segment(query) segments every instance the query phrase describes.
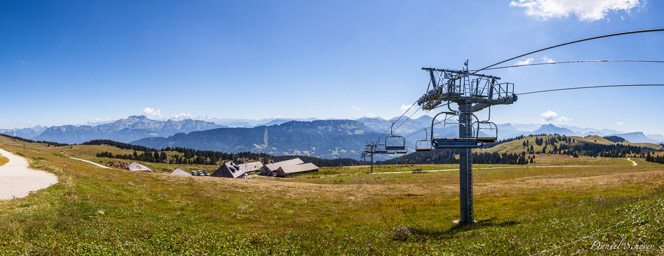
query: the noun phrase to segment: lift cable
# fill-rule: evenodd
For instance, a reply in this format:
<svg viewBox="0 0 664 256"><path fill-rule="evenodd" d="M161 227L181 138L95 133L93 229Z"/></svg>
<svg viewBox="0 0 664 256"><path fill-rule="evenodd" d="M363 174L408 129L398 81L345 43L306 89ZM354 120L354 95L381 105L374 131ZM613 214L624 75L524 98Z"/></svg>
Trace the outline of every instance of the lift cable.
<svg viewBox="0 0 664 256"><path fill-rule="evenodd" d="M585 63L601 63L616 62L620 62L627 63L625 62L634 63L653 63L664 64L664 60L575 60L571 61L553 61L537 63L521 64L495 67L491 68L487 68L484 70L492 70L513 68L544 65L559 64ZM475 70L471 70L472 72L477 71Z"/></svg>
<svg viewBox="0 0 664 256"><path fill-rule="evenodd" d="M395 124L399 122L405 115L407 113L408 113L417 102L419 100L415 100L402 114L396 121L394 121ZM415 113L421 109L421 107L420 107L413 113L403 122L395 129L393 131L398 129L400 127L412 117ZM377 142L384 134L385 136L387 132L390 131L391 126L390 128L387 128L379 137L378 135ZM427 92L431 84L431 83L430 81L427 87Z"/></svg>
<svg viewBox="0 0 664 256"><path fill-rule="evenodd" d="M426 127L418 129L403 137L407 138L411 137L423 131L427 130L431 128L431 126L426 126ZM440 124L450 119L452 119L452 117L449 117L445 119L434 123L435 124Z"/></svg>
<svg viewBox="0 0 664 256"><path fill-rule="evenodd" d="M610 37L626 35L633 34L653 32L664 32L664 28L659 28L661 29L656 29L640 30L623 32L603 35L586 38L572 41L551 46L533 51L529 52L495 63L474 71L469 75L471 75L481 71L504 63L510 61L517 59L536 53L567 45L598 39Z"/></svg>
<svg viewBox="0 0 664 256"><path fill-rule="evenodd" d="M664 84L617 84L615 85L606 85L588 86L576 87L562 88L542 90L526 92L522 93L518 93L519 96L524 95L544 93L562 91L574 90L589 89L605 88L624 87L664 87ZM405 136L403 136L407 138L412 136L426 129L430 129L430 126L425 126L427 127L420 128ZM446 120L446 119L434 124L439 124Z"/></svg>
<svg viewBox="0 0 664 256"><path fill-rule="evenodd" d="M409 120L411 120L412 116L418 111L422 109L422 107L420 107L403 122L395 129L394 130L398 129L402 125ZM437 107L441 107L449 105L449 102L445 104L443 104ZM410 134L410 135L404 137L409 137L413 135L414 134ZM421 129L417 130L418 131L424 130L426 128ZM437 123L435 124L442 123L444 121L443 119L443 121ZM446 118L445 120L447 120Z"/></svg>
<svg viewBox="0 0 664 256"><path fill-rule="evenodd" d="M576 87L562 88L552 89L533 91L521 93L518 93L519 96L524 95L542 93L550 92L563 91L572 90L589 89L602 88L623 87L664 87L664 84L618 84L614 85L604 85L588 86Z"/></svg>
<svg viewBox="0 0 664 256"><path fill-rule="evenodd" d="M393 122L395 123L399 122L400 119L404 117L406 113L408 113L413 106L417 103L417 100L411 104L406 111L403 112L399 118L395 121ZM387 128L385 132L384 132L379 136L378 136L377 140L381 140L380 139L384 134L385 136L387 132L391 130L391 127Z"/></svg>
<svg viewBox="0 0 664 256"><path fill-rule="evenodd" d="M415 114L420 110L421 110L421 107L420 107L417 109L409 116L398 126L394 129L394 131L398 130L401 126L411 119L414 115Z"/></svg>
<svg viewBox="0 0 664 256"><path fill-rule="evenodd" d="M472 75L482 71L504 63L510 61L530 55L536 53L548 50L567 45L588 41L604 38L627 35L634 34L654 32L664 32L664 27L659 29L637 30L603 35L586 38L567 42L528 52L511 58L509 58L474 71L467 75ZM546 90L542 91L530 92L519 94L522 95L553 91L567 90L582 89L586 88L564 88L562 89ZM404 115L417 103L417 99L413 104L411 104L407 110L395 121L395 123L399 122ZM385 135L389 129L388 129L378 137L378 141L383 135ZM619 87L614 85L615 86L601 86L604 87ZM629 85L632 86L638 86L636 85ZM657 86L655 85L648 85L651 86ZM645 85L639 85L642 86L647 86Z"/></svg>

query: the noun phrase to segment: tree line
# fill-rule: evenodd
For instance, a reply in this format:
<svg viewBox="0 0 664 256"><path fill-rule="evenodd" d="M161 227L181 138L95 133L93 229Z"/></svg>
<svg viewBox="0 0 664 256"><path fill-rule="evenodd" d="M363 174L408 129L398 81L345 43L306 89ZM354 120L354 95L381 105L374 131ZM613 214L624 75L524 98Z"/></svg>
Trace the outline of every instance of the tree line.
<svg viewBox="0 0 664 256"><path fill-rule="evenodd" d="M652 162L657 163L664 164L664 156L660 155L651 155L649 151L648 153L645 157L645 160L649 162Z"/></svg>
<svg viewBox="0 0 664 256"><path fill-rule="evenodd" d="M524 140L521 147L529 154L556 154L567 155L575 157L583 156L620 158L632 155L637 155L644 157L645 153L650 152L655 150L649 148L637 146L621 144L610 144L584 143L580 145L571 145L576 143L576 139L567 136L555 135L551 135L547 137L540 137L543 135L534 135L535 139L535 145L540 146L544 146L540 149L536 150L529 140Z"/></svg>

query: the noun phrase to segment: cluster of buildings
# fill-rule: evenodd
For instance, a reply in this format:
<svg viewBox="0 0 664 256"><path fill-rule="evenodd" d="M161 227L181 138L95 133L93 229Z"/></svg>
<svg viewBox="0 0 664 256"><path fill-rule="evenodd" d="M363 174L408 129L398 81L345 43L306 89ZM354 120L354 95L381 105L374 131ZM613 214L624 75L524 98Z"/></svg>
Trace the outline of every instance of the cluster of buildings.
<svg viewBox="0 0 664 256"><path fill-rule="evenodd" d="M232 161L228 161L222 164L214 173L210 174L206 172L198 171L192 171L191 173L178 168L171 173L172 175L191 176L207 176L231 178L247 178L251 174L258 173L263 176L268 176L285 177L296 174L312 172L317 172L320 168L312 163L305 163L299 158L296 158L288 160L264 165L260 162L255 162L240 164L236 164ZM136 162L129 164L124 164L120 167L133 171L153 172L151 169ZM118 166L118 163L109 163L109 166Z"/></svg>
<svg viewBox="0 0 664 256"><path fill-rule="evenodd" d="M305 163L299 158L295 158L293 159L264 165L260 162L254 162L242 164L236 164L231 161L226 162L216 171L211 175L215 177L238 178L248 178L248 175L260 172L260 175L267 176L285 177L296 174L311 172L316 172L319 170L318 166L311 163Z"/></svg>

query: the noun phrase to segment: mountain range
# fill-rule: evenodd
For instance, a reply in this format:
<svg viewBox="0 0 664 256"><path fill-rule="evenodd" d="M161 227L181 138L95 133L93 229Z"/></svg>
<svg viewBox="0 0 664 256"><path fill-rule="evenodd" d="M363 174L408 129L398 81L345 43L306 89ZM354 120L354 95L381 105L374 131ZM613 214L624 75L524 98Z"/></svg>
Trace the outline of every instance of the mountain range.
<svg viewBox="0 0 664 256"><path fill-rule="evenodd" d="M38 135L29 139L75 144L95 139L108 139L123 142L128 142L148 137L161 136L168 136L176 133L206 130L223 127L214 123L210 122L189 119L180 121L172 120L163 121L150 119L145 116L132 116L109 123L96 125L84 125L76 126L70 125L58 126L54 126L47 128Z"/></svg>
<svg viewBox="0 0 664 256"><path fill-rule="evenodd" d="M95 139L107 139L157 148L168 147L182 147L229 152L237 152L246 151L267 153L277 155L290 155L297 154L328 158L341 158L346 157L357 158L367 141L375 140L379 135L390 135L390 125L399 120L396 126L392 127L395 133L406 137L408 148L412 151L415 146L415 141L426 138L424 128L431 128L432 117L424 115L404 123L397 118L387 119L366 117L353 120L318 120L311 118L297 120L281 118L254 120L244 119L207 119L215 122L190 119L153 120L143 116L132 116L107 123L74 126L70 125L46 127L38 126L32 128L0 130L0 133L36 140L75 144ZM498 124L498 140L533 134L555 134L584 137L589 135L612 136L619 136L633 143L664 143L664 135L647 135L641 132L623 133L614 130L585 128L570 126L547 124ZM458 126L437 124L434 131L435 137L456 137L458 133ZM493 134L493 130L481 130L482 135ZM441 116L437 121L443 120Z"/></svg>
<svg viewBox="0 0 664 256"><path fill-rule="evenodd" d="M153 148L180 147L227 152L244 152L267 153L273 155L299 155L314 156L324 158L357 158L368 141L372 140L379 136L378 132L373 132L360 122L352 120L318 120L314 121L291 121L277 125L261 126L250 128L222 128L186 133L180 133L167 137L151 137L131 142L131 144L145 146Z"/></svg>
<svg viewBox="0 0 664 256"><path fill-rule="evenodd" d="M47 127L38 125L30 128L10 129L0 129L0 134L4 134L12 136L20 137L30 139L32 139L36 137L49 127Z"/></svg>

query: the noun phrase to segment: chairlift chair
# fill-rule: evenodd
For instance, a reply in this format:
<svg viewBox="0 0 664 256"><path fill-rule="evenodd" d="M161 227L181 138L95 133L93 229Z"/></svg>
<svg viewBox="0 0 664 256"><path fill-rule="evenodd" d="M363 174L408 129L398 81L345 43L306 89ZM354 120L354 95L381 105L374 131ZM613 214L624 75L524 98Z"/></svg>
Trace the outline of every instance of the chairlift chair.
<svg viewBox="0 0 664 256"><path fill-rule="evenodd" d="M439 113L432 119L431 132L431 143L433 148L440 149L454 149L475 148L479 147L477 136L469 138L434 138L434 127L436 119L440 114L445 114L445 120L442 121L444 127L448 124L446 122L448 114L454 116L459 114L452 112L448 112L442 111L444 112Z"/></svg>
<svg viewBox="0 0 664 256"><path fill-rule="evenodd" d="M395 123L396 122L393 122L390 129L390 135L385 137L385 149L388 151L402 151L406 150L406 142L405 137L397 135L394 135L393 131L393 127Z"/></svg>
<svg viewBox="0 0 664 256"><path fill-rule="evenodd" d="M416 151L419 152L427 152L432 150L432 144L431 140L429 140L427 129L424 129L425 135L425 139L419 140L416 141Z"/></svg>
<svg viewBox="0 0 664 256"><path fill-rule="evenodd" d="M389 152L388 151L386 148L385 144L376 144L375 149L374 147L373 153L381 154L385 154Z"/></svg>
<svg viewBox="0 0 664 256"><path fill-rule="evenodd" d="M496 124L492 122L488 121L477 121L479 122L475 122L476 126L476 137L478 142L483 143L494 143L497 141L498 133L498 129ZM495 136L480 136L480 131L483 130L495 130ZM488 126L482 127L483 124Z"/></svg>

